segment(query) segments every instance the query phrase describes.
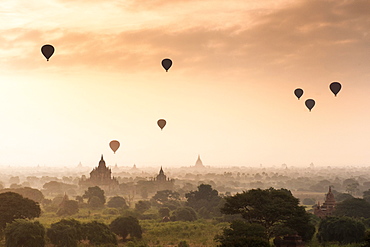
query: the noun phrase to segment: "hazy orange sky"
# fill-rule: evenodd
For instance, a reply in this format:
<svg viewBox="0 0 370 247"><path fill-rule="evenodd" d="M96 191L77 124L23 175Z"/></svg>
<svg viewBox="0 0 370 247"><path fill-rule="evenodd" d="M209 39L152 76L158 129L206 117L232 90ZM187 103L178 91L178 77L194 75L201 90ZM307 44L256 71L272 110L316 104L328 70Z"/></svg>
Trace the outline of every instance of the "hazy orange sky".
<svg viewBox="0 0 370 247"><path fill-rule="evenodd" d="M205 165L215 166L258 165L270 166L285 163L289 166L308 166L311 162L319 166L370 165L370 2L366 0L264 0L234 0L230 1L212 0L139 0L115 1L93 0L1 0L0 8L0 165L23 166L45 165L50 166L75 166L80 162L87 166L96 166L102 153L108 165L129 166L155 166L176 167L194 165L199 153ZM52 44L56 50L48 63L39 50L43 44ZM334 81L342 83L342 90L336 98L329 90L329 84ZM174 63L167 74L160 64L163 58L171 58ZM114 156L108 145L111 140L120 140L121 146ZM304 104L307 98L315 99L316 105L310 113ZM298 86L306 92L299 101L292 93ZM167 119L167 125L161 132L156 123L159 118Z"/></svg>

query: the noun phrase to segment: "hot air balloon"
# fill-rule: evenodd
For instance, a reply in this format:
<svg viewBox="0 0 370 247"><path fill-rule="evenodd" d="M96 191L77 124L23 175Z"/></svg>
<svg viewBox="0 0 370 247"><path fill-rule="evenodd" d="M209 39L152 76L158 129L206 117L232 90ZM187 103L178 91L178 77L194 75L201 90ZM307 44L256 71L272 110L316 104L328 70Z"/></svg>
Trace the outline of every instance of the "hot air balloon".
<svg viewBox="0 0 370 247"><path fill-rule="evenodd" d="M295 95L298 99L298 101L303 94L303 90L300 88L298 88L294 90L294 93Z"/></svg>
<svg viewBox="0 0 370 247"><path fill-rule="evenodd" d="M161 129L162 131L163 129L164 128L166 124L166 120L162 119L159 119L157 122L158 125Z"/></svg>
<svg viewBox="0 0 370 247"><path fill-rule="evenodd" d="M315 105L315 101L312 99L307 99L305 102L306 107L311 111L311 110Z"/></svg>
<svg viewBox="0 0 370 247"><path fill-rule="evenodd" d="M163 59L162 61L162 65L163 67L166 71L167 73L168 71L168 69L172 66L172 62L171 59L165 58L167 59Z"/></svg>
<svg viewBox="0 0 370 247"><path fill-rule="evenodd" d="M332 92L333 92L335 96L338 94L341 89L341 84L338 82L332 82L329 87Z"/></svg>
<svg viewBox="0 0 370 247"><path fill-rule="evenodd" d="M49 59L53 54L55 49L54 48L52 45L47 44L47 45L42 46L41 50L42 54L46 57L47 61L49 61Z"/></svg>
<svg viewBox="0 0 370 247"><path fill-rule="evenodd" d="M109 145L113 152L115 153L118 149L120 147L120 143L116 140L114 140L110 142Z"/></svg>

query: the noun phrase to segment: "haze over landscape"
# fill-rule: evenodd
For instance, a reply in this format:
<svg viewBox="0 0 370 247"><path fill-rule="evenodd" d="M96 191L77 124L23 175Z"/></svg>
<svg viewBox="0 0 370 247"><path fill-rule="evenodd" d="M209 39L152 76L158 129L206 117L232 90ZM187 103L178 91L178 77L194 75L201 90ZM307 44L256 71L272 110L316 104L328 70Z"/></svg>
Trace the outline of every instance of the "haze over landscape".
<svg viewBox="0 0 370 247"><path fill-rule="evenodd" d="M16 167L25 166L75 166L80 162L88 167L95 166L103 153L108 165L129 166L181 167L193 165L199 153L207 166L280 166L283 162L289 166L308 167L311 162L318 166L370 166L369 142L370 138L369 89L369 44L370 6L366 0L336 1L302 0L257 1L235 0L226 2L217 0L193 1L102 1L41 0L35 1L3 0L0 5L0 113L2 117L0 124L0 165ZM48 63L39 50L43 44L52 44L56 50ZM329 89L329 84L335 81L342 83L342 90L335 98ZM160 64L163 58L172 58L173 64L167 74ZM121 146L115 155L109 148L110 140L120 140ZM316 100L315 106L310 113L303 102L311 97ZM292 92L298 87L304 89L304 94L299 101ZM159 118L167 119L167 126L161 131L157 124Z"/></svg>

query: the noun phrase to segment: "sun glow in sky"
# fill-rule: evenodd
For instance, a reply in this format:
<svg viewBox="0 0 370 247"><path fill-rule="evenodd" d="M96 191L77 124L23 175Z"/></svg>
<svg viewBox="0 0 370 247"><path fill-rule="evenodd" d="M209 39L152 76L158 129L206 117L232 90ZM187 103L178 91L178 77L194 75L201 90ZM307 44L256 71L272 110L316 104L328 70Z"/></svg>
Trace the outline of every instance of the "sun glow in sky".
<svg viewBox="0 0 370 247"><path fill-rule="evenodd" d="M3 0L0 4L0 143L0 165L23 166L45 165L52 166L75 166L81 161L83 165L96 166L102 153L108 165L129 166L160 166L173 167L194 165L199 153L205 165L215 166L256 165L275 165L308 166L311 162L320 166L370 165L370 96L370 29L370 3L365 0L347 0L253 1L239 0L227 1L143 0L139 1L67 0L39 0L35 1ZM48 63L39 50L43 44L52 44L56 50ZM339 81L342 85L342 90L336 98L329 90L329 83ZM168 73L160 66L163 58L172 58L173 64ZM109 147L110 140L119 140L121 145L115 156ZM303 103L308 97L315 99L316 105L310 113ZM300 101L296 99L292 92L299 87L305 91ZM156 123L161 117L168 121L162 132Z"/></svg>

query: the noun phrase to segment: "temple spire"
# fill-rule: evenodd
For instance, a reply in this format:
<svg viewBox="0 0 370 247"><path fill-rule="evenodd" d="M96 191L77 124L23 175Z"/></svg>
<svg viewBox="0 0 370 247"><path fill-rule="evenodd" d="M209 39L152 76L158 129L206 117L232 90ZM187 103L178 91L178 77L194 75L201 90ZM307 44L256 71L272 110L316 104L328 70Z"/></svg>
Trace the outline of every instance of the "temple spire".
<svg viewBox="0 0 370 247"><path fill-rule="evenodd" d="M101 167L106 167L106 164L103 158L103 155L101 155L101 161L100 159L98 168Z"/></svg>

